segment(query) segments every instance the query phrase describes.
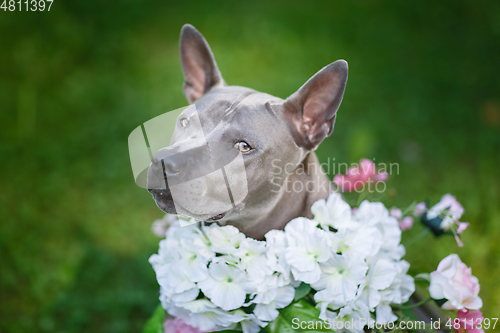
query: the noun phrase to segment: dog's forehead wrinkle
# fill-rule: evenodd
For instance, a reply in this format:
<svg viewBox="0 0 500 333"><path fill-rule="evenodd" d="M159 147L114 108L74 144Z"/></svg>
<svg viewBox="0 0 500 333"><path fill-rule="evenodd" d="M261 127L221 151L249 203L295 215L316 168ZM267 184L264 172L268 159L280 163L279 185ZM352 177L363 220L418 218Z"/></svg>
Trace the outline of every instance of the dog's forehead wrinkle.
<svg viewBox="0 0 500 333"><path fill-rule="evenodd" d="M230 107L226 110L225 111L225 115L229 115L231 112L235 112L236 109L239 104L246 98L250 95L256 93L255 91L248 91L240 94L233 102Z"/></svg>

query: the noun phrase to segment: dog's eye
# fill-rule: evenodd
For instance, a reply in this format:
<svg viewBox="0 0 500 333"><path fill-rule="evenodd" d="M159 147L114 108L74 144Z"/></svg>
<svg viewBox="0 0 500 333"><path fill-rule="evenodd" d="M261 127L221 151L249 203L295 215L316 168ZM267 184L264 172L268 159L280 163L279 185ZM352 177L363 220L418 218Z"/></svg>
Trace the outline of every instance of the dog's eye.
<svg viewBox="0 0 500 333"><path fill-rule="evenodd" d="M237 142L235 146L239 149L240 152L247 152L251 150L252 148L248 143L244 141L239 141L241 142Z"/></svg>
<svg viewBox="0 0 500 333"><path fill-rule="evenodd" d="M183 117L180 121L180 123L182 127L186 127L188 124L188 119L184 118Z"/></svg>

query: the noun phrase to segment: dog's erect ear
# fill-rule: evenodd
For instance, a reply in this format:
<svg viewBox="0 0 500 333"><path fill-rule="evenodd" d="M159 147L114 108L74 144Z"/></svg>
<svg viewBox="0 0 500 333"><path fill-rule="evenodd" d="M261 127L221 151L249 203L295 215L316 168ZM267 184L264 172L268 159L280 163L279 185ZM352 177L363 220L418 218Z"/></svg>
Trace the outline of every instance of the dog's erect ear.
<svg viewBox="0 0 500 333"><path fill-rule="evenodd" d="M185 79L183 89L186 97L189 103L193 103L207 92L213 87L226 85L217 66L211 50L205 39L192 25L187 24L182 27L180 39L180 52L182 68Z"/></svg>
<svg viewBox="0 0 500 333"><path fill-rule="evenodd" d="M347 80L348 72L348 66L346 61L342 60L338 60L322 69L313 76L296 92L284 101L284 115L289 124L296 143L300 146L310 150L314 149L328 136L332 133L337 112L342 100Z"/></svg>

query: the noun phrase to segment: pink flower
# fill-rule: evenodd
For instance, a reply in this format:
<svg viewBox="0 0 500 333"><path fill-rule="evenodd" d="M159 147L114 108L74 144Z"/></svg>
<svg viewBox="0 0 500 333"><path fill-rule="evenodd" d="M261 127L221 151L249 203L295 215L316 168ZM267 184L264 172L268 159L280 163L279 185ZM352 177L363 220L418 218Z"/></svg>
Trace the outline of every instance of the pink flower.
<svg viewBox="0 0 500 333"><path fill-rule="evenodd" d="M360 159L359 170L359 178L364 181L366 182L367 181L372 177L376 175L376 171L375 164L373 161L366 159L362 159L361 161Z"/></svg>
<svg viewBox="0 0 500 333"><path fill-rule="evenodd" d="M469 223L467 222L459 222L458 220L455 222L458 226L455 236L454 236L457 243L459 247L463 247L464 245L462 241L460 239L458 235L465 231L469 225Z"/></svg>
<svg viewBox="0 0 500 333"><path fill-rule="evenodd" d="M456 221L456 223L458 226L455 236L454 236L457 243L459 247L463 247L464 245L462 241L460 239L458 235L465 231L469 225L469 223L467 222L462 222Z"/></svg>
<svg viewBox="0 0 500 333"><path fill-rule="evenodd" d="M362 159L359 164L359 167L355 166L350 167L347 171L345 175L338 174L334 177L333 182L336 186L340 188L342 192L351 192L363 188L365 184L371 181L375 182L379 182L387 180L388 176L386 172L377 173L376 170L375 164L373 161L366 159Z"/></svg>
<svg viewBox="0 0 500 333"><path fill-rule="evenodd" d="M164 333L203 333L203 331L201 331L197 328L191 326L187 324L179 317L173 318L175 317L171 317L171 318L166 319L164 323Z"/></svg>
<svg viewBox="0 0 500 333"><path fill-rule="evenodd" d="M408 230L412 228L414 222L414 218L410 216L406 216L406 217L399 221L399 226L402 231L404 231Z"/></svg>
<svg viewBox="0 0 500 333"><path fill-rule="evenodd" d="M339 175L334 176L333 183L340 188L342 192L351 192L363 185L363 182L359 181L354 181L349 178L346 176L338 174Z"/></svg>
<svg viewBox="0 0 500 333"><path fill-rule="evenodd" d="M448 194L443 195L439 203L434 206L433 209L440 209L449 208L450 212L457 215L462 215L464 211L464 209L462 205L456 200L455 196L452 195L448 193Z"/></svg>
<svg viewBox="0 0 500 333"><path fill-rule="evenodd" d="M463 247L463 244L458 235L462 233L470 224L466 222L458 222L465 210L452 194L445 194L437 204L429 209L422 220L425 225L424 219L430 223L431 229L436 228L437 232L441 234L446 231L451 230L459 247ZM432 222L436 220L439 224Z"/></svg>
<svg viewBox="0 0 500 333"><path fill-rule="evenodd" d="M373 178L376 182L386 181L388 178L389 174L386 172L382 172L375 174Z"/></svg>
<svg viewBox="0 0 500 333"><path fill-rule="evenodd" d="M456 241L458 246L461 247L465 246L464 245L462 241L460 239L458 235L455 235L454 237Z"/></svg>
<svg viewBox="0 0 500 333"><path fill-rule="evenodd" d="M466 229L469 225L469 223L467 222L458 222L458 225L457 234L461 234L462 232L466 230Z"/></svg>
<svg viewBox="0 0 500 333"><path fill-rule="evenodd" d="M443 299L448 299L441 307L447 310L456 310L469 309L476 310L482 308L482 300L478 295L480 288L478 279L471 274L471 269L464 264L456 254L451 254L442 260L439 264L436 271L430 273L430 283L429 292L431 297L436 300Z"/></svg>
<svg viewBox="0 0 500 333"><path fill-rule="evenodd" d="M413 217L407 216L403 218L402 211L398 208L394 207L389 211L390 215L398 220L400 229L403 231L411 229L413 225L414 221Z"/></svg>
<svg viewBox="0 0 500 333"><path fill-rule="evenodd" d="M389 214L390 212L390 215L394 217L398 220L400 220L402 217L402 212L399 208L393 207L392 209L391 207Z"/></svg>
<svg viewBox="0 0 500 333"><path fill-rule="evenodd" d="M414 213L413 213L415 217L418 217L423 215L427 209L427 207L425 203L423 202L416 204L415 208Z"/></svg>
<svg viewBox="0 0 500 333"><path fill-rule="evenodd" d="M484 333L484 329L476 327L483 323L484 318L482 314L479 310L471 311L468 309L458 310L457 317L454 321L453 327L460 333ZM461 327L457 329L457 323Z"/></svg>
<svg viewBox="0 0 500 333"><path fill-rule="evenodd" d="M458 225L458 220L464 214L464 209L460 203L456 199L453 195L449 194L445 194L438 203L429 209L427 213L427 219L431 220L437 217L441 217L442 221L440 227L441 229L446 230L450 229L454 223Z"/></svg>

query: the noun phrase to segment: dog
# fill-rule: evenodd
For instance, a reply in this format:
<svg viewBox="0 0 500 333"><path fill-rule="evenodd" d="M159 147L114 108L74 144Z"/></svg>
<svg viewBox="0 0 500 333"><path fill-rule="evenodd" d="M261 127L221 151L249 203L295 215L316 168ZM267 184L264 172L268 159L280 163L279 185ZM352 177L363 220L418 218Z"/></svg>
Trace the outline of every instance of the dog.
<svg viewBox="0 0 500 333"><path fill-rule="evenodd" d="M289 221L300 216L312 218L310 210L312 204L319 199L326 199L333 190L331 183L321 167L314 151L322 141L332 133L338 109L343 98L348 74L347 61L338 60L321 69L286 100L245 87L229 86L223 79L207 41L192 25L187 24L182 27L180 38L180 56L185 81L182 89L191 106L185 109L178 118L170 146L158 150L153 157L147 173L147 187L159 208L167 213L192 217L198 221L215 222L235 226L248 237L261 240L268 231L274 229L282 230Z"/></svg>

